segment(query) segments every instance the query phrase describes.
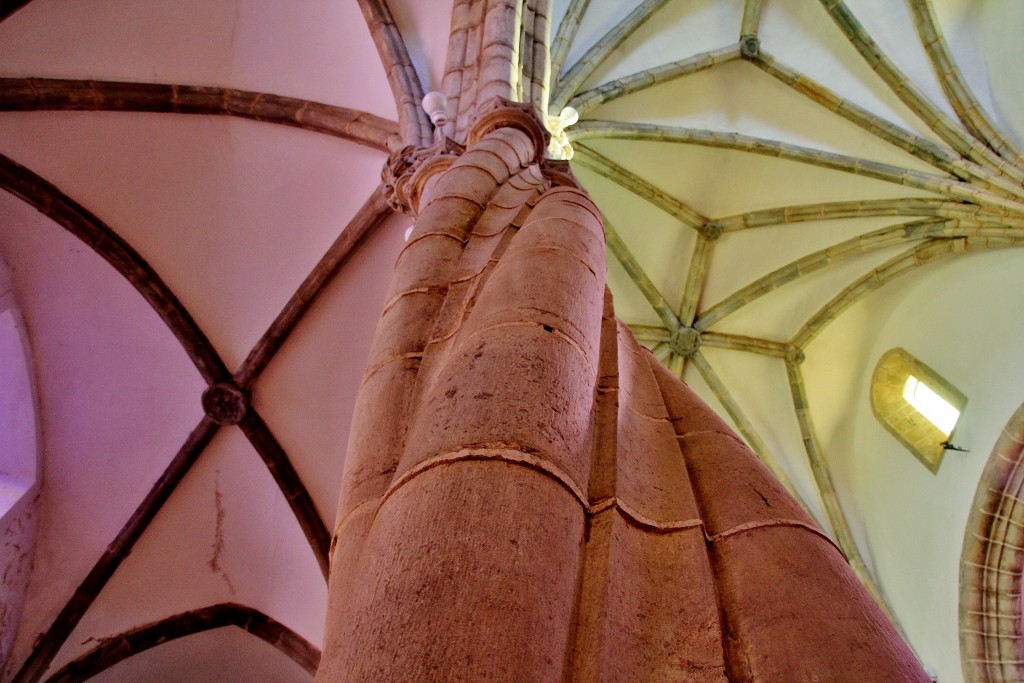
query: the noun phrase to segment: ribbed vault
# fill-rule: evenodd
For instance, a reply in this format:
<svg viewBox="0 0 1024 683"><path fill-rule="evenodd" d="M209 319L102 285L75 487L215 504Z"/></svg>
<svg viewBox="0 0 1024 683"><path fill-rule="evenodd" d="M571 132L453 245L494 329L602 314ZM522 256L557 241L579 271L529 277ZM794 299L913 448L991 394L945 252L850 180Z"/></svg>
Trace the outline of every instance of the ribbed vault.
<svg viewBox="0 0 1024 683"><path fill-rule="evenodd" d="M955 617L922 618L899 576L863 482L859 450L882 444L856 412L857 382L834 368L850 357L850 376L891 334L864 311L899 312L899 292L937 283L928 274L994 268L1010 290L1020 282L1019 256L995 253L1024 243L1024 170L1017 137L970 48L979 31L959 3L910 0L906 3L764 0L724 2L510 2L521 27L513 92L556 118L568 104L582 117L565 131L574 151L572 166L604 213L611 283L619 314L662 362L720 410L764 462L833 536L857 572L929 663L956 638ZM144 542L165 507L201 478L213 487L230 451L265 470L321 572L326 574L330 524L345 435L326 453L317 419L348 420L321 407L338 396L316 369L335 362L358 378L403 227L376 181L388 151L432 142L434 131L419 103L425 90L442 90L450 103L447 133L457 137L469 130L472 102L496 82L472 50L480 29L463 0L431 19L411 2L369 0L325 14L310 6L273 10L257 1L201 16L211 35L193 39L195 52L234 65L184 78L168 65L181 47L147 46L126 38L124 68L104 61L86 37L73 54L40 58L27 34L52 24L56 41L79 16L40 0L0 4L0 34L13 36L0 61L0 121L8 141L0 147L0 188L50 221L34 232L1 226L4 250L22 256L60 229L91 251L149 306L193 368L170 355L152 360L199 376L188 388L170 387L162 400L192 407L175 421L178 443L156 456L142 433L122 450L146 452L153 465L92 499L119 495L125 514L97 535L62 528L55 516L70 514L44 487L40 501L53 517L44 527L27 615L4 672L4 680L39 680L90 655L82 640L143 637L208 604L241 602L215 552L177 614L126 610L123 618L102 598L145 585L129 560L134 548L159 553ZM267 180L244 183L228 213L213 215L221 190L211 175L210 197L194 199L167 176L167 215L180 219L178 252L153 212L131 208L142 197L159 197L156 180L89 173L91 164L180 174L243 175L266 161L286 176L300 168L277 151L289 144L341 158L350 175L319 161L340 199L329 218L309 207L330 197L327 190ZM149 134L187 141L231 140L218 154L234 155L244 139L276 151L250 166L216 167L212 150L191 168L141 141ZM118 421L103 395L73 413L56 409L46 393L62 385L43 378L40 401L53 434L65 423ZM303 74L277 40L327 49L340 32L353 39ZM993 312L977 336L1011 337L1022 322L999 317L998 302L977 304ZM245 204L272 195L287 219L259 227ZM985 374L970 361L980 384L1011 384L1024 370L1003 360ZM62 458L84 457L52 440L44 452L44 477L60 478ZM252 333L240 331L227 309L246 296L253 302ZM144 12L113 1L98 14L143 26ZM36 303L37 360L49 359L47 318ZM996 439L988 425L1007 419L994 415L967 428L977 447ZM218 502L209 528L187 533L221 540L221 522L234 514ZM195 284L214 282L219 269L237 298ZM949 656L941 662L941 681L959 677ZM111 150L83 141L119 138L129 142ZM65 542L77 558L67 566L54 559ZM22 204L4 210L5 221L22 221ZM443 46L427 36L446 34L450 15L453 41ZM321 634L303 625L296 636L314 643ZM298 251L305 255L276 268L277 256ZM550 34L551 64L536 57ZM245 234L266 234L247 255ZM993 414L1010 389L993 389ZM125 331L148 318L124 314ZM955 473L977 481L980 464ZM130 375L116 380L135 387L145 380ZM245 606L278 621L270 607ZM919 532L941 537L941 522ZM71 524L88 524L89 506ZM46 280L24 274L21 287ZM962 525L967 507L950 515Z"/></svg>

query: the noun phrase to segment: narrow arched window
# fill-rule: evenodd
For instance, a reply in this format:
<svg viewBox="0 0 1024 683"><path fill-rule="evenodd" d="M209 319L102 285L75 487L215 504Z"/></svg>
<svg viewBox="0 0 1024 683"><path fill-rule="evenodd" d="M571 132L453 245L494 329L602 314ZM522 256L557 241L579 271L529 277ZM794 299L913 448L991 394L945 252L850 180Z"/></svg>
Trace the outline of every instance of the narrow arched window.
<svg viewBox="0 0 1024 683"><path fill-rule="evenodd" d="M933 472L937 471L960 416L967 404L967 398L951 384L928 366L900 347L884 353L874 371L871 388L871 401L874 414L884 427Z"/></svg>

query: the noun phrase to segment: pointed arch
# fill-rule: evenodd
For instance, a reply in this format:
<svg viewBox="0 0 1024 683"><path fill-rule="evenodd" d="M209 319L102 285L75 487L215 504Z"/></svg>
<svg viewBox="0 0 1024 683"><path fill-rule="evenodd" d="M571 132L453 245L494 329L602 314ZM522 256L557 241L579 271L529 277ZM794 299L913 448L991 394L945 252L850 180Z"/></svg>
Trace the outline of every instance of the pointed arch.
<svg viewBox="0 0 1024 683"><path fill-rule="evenodd" d="M1020 629L1022 614L1020 597L1024 564L1024 423L1024 403L1007 423L993 449L980 479L966 528L960 566L960 590L959 623L961 659L965 679L979 683L1024 680L1024 664L1020 656L1024 643Z"/></svg>
<svg viewBox="0 0 1024 683"><path fill-rule="evenodd" d="M215 629L232 626L267 643L287 656L311 674L315 673L321 652L304 638L276 620L253 608L235 603L222 603L189 611L147 624L101 640L97 646L67 664L48 679L46 683L69 683L88 679L135 655L177 639Z"/></svg>

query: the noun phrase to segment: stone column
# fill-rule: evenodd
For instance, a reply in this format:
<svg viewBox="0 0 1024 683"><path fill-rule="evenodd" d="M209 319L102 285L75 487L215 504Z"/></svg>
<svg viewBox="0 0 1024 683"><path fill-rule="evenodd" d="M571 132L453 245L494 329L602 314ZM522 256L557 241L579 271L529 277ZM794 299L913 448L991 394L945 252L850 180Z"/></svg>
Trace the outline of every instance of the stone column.
<svg viewBox="0 0 1024 683"><path fill-rule="evenodd" d="M841 554L728 427L617 324L606 285L602 216L564 166L543 161L547 135L531 108L498 99L481 107L464 148L450 142L396 156L385 175L397 201L417 216L416 229L398 261L390 297L384 309L354 417L332 554L326 642L318 682L447 681L867 681L928 681L915 659L847 566Z"/></svg>

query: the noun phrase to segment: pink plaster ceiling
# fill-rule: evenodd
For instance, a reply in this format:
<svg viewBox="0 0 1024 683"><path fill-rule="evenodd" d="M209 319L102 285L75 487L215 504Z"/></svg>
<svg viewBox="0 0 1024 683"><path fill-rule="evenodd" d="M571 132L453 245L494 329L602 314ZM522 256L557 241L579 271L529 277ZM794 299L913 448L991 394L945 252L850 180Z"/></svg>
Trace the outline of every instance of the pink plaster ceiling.
<svg viewBox="0 0 1024 683"><path fill-rule="evenodd" d="M352 107L393 119L396 111L386 77L357 3L306 0L296 3L277 3L269 0L210 2L201 0L167 3L140 3L129 0L35 0L0 25L0 60L5 75L119 80L220 86L260 91Z"/></svg>
<svg viewBox="0 0 1024 683"><path fill-rule="evenodd" d="M29 629L44 628L64 604L153 483L201 416L198 400L183 400L201 393L202 382L179 345L156 314L125 280L79 241L5 192L0 198L4 229L0 232L0 247L11 262L14 281L31 334L40 398L44 455L39 538L25 622ZM26 650L15 648L15 658Z"/></svg>
<svg viewBox="0 0 1024 683"><path fill-rule="evenodd" d="M51 666L51 673L89 650L99 640L166 617L210 605L229 602L243 604L272 616L314 644L322 640L326 584L312 553L286 503L255 452L237 428L223 429L174 493L131 554L99 596Z"/></svg>
<svg viewBox="0 0 1024 683"><path fill-rule="evenodd" d="M237 367L304 278L376 186L384 154L354 144L280 126L222 118L143 114L34 112L4 116L0 151L48 178L103 219L140 252L184 303L232 370Z"/></svg>
<svg viewBox="0 0 1024 683"><path fill-rule="evenodd" d="M0 151L48 179L106 223L145 258L193 316L231 370L238 365L378 184L384 154L344 141L293 129L234 119L143 114L41 113L0 116ZM11 662L22 661L36 635L47 627L199 421L204 384L178 343L138 292L84 244L12 196L1 196L0 250L15 263L15 285L26 301L42 395L45 464L40 539L28 609ZM40 0L0 24L0 63L4 74L229 86L326 102L395 118L393 96L356 3L305 3L301 9L273 2L140 4L131 2L53 3ZM99 638L185 610L233 600L256 607L315 644L321 639L325 584L309 544L258 455L235 427L218 434L59 652L51 671L94 646ZM342 463L350 403L404 225L390 225L371 237L346 274L336 280L254 390L257 409L265 409L272 434L280 426L285 446L329 525ZM236 656L218 661L201 655L224 646L223 630L191 637L195 680L225 680L243 670L246 655L266 662L261 673L273 676L284 656L268 647L234 646ZM119 666L111 680L130 679L156 660L166 670L166 656L142 655L137 664ZM323 372L342 346L349 360ZM307 433L311 415L332 427Z"/></svg>
<svg viewBox="0 0 1024 683"><path fill-rule="evenodd" d="M360 384L374 328L373 322L383 305L390 278L389 264L393 263L404 244L403 235L409 219L398 215L384 223L367 241L329 287L270 365L254 388L254 404L260 409L294 462L324 520L333 520L355 394ZM310 424L319 425L317 429L309 429Z"/></svg>

